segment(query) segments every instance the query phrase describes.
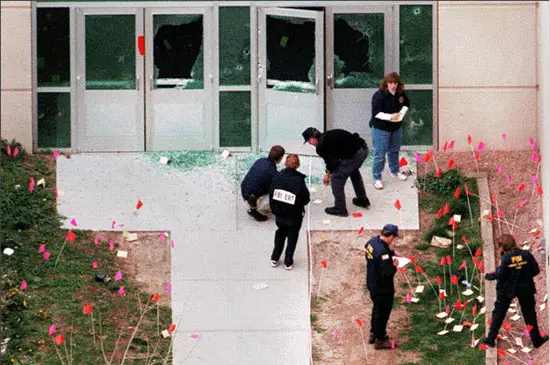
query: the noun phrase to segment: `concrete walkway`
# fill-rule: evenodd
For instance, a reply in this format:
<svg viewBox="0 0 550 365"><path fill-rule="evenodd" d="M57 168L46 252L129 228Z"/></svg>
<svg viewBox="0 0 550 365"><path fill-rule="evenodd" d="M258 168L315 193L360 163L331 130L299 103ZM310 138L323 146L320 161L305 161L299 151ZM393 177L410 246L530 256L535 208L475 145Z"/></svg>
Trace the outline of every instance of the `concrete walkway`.
<svg viewBox="0 0 550 365"><path fill-rule="evenodd" d="M249 218L239 193L239 183L256 156L245 153L225 159L219 155L204 153L167 154L175 162L170 165L158 164L159 154L73 154L71 158L59 157L57 165L57 184L61 193L58 202L58 212L67 218L64 226L69 228L69 220L76 218L81 229L112 230L113 220L117 231L121 223L127 231L164 230L170 232L175 244L171 254L173 322L180 325L174 346L174 364L309 364L311 351L309 313L309 270L306 228L326 230L336 229L354 230L361 226L378 229L388 222L393 222L405 229L418 229L417 193L410 182L387 181L387 188L380 192L372 188L369 168L365 165L363 174L372 206L370 210L359 209L363 217L339 218L325 215L324 208L333 204L330 190L319 184L324 167L318 157L302 157L301 171L311 175L312 200L321 200L319 204L311 204L300 237L295 256L295 269L287 273L282 266L271 269L269 262L275 228L273 217L267 222L259 223ZM350 213L357 211L351 206L352 190L348 182L347 200ZM398 198L403 206L400 214L392 204ZM139 211L134 210L136 203L140 198L144 205ZM259 284L266 284L264 289L253 288ZM198 339L189 337L190 333L200 335Z"/></svg>

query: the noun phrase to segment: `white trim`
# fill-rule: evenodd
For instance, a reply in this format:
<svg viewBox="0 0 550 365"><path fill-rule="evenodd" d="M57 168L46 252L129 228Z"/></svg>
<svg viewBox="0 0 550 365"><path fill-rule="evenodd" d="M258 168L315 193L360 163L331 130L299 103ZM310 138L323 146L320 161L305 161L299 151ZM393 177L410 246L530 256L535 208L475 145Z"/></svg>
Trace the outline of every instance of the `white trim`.
<svg viewBox="0 0 550 365"><path fill-rule="evenodd" d="M240 91L246 91L251 92L251 88L252 89L250 85L227 85L223 86L219 86L218 91L221 92Z"/></svg>
<svg viewBox="0 0 550 365"><path fill-rule="evenodd" d="M71 86L66 86L68 87L35 87L36 93L70 93L71 91Z"/></svg>
<svg viewBox="0 0 550 365"><path fill-rule="evenodd" d="M32 151L38 151L38 111L38 93L37 88L38 84L37 55L37 11L36 2L31 2L31 86L32 90L31 99L31 125Z"/></svg>

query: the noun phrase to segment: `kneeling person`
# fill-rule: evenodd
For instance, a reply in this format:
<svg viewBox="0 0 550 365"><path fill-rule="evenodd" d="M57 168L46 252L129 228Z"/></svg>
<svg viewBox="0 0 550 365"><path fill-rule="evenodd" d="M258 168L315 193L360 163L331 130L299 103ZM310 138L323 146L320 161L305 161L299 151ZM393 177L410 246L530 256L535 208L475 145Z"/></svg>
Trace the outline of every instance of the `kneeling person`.
<svg viewBox="0 0 550 365"><path fill-rule="evenodd" d="M290 270L293 268L293 257L297 242L305 211L304 207L310 202L310 194L305 182L305 175L296 170L300 165L299 155L293 154L288 155L285 163L285 167L274 180L271 186L270 195L270 206L273 213L276 217L276 221L277 229L275 233L274 248L271 257L271 266L277 267L281 255L284 248L285 240L287 240L287 246L284 259L285 269Z"/></svg>

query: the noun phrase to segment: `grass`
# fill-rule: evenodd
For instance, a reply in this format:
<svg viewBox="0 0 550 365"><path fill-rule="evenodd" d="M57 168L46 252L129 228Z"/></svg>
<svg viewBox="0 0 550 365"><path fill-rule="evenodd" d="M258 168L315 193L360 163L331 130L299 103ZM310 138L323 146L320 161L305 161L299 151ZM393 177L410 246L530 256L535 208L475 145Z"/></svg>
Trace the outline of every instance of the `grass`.
<svg viewBox="0 0 550 365"><path fill-rule="evenodd" d="M105 245L95 246L91 232L75 230L76 240L65 245L61 257L59 253L67 237L67 230L62 229L55 205L55 172L49 168L46 158L42 156L27 156L23 151L14 158L6 154L6 145L3 141L2 148L1 193L0 212L1 216L0 249L10 248L16 251L10 256L2 255L3 274L0 280L2 339L10 338L1 364L60 364L60 356L65 364L77 363L82 364L121 363L126 355L125 363L136 363L132 358L141 357L148 358L154 363L164 359L170 355L170 338L161 339L157 329L167 329L171 322L171 309L154 305L149 294L144 293L124 274L122 280L108 283L95 282L94 278L97 273L105 273L113 277L118 269L114 254ZM31 176L37 182L44 177L47 187L35 186L33 192L28 191ZM39 249L43 243L51 256L46 261ZM60 345L55 345L54 338L62 333L66 342ZM85 315L82 308L86 304L92 305L92 313ZM47 334L51 326L56 326L56 332L51 335ZM125 289L125 296L117 293L122 285ZM98 269L92 267L92 261L98 262ZM27 288L21 286L24 280ZM157 324L157 309L159 320Z"/></svg>
<svg viewBox="0 0 550 365"><path fill-rule="evenodd" d="M399 347L404 350L414 350L422 355L422 364L452 365L457 363L464 364L479 364L484 363L485 353L477 348L471 349L471 332L467 326L459 333L452 331L453 326L459 322L461 314L456 309L453 314L455 321L445 328L451 332L443 336L437 336L438 332L444 329L445 323L434 315L443 309L431 288L426 284L424 276L416 273L415 265L409 265L407 275L413 287L417 284L417 277L421 278L421 284L425 285L424 293L418 295L421 302L406 304L410 315L409 326L402 333L409 339ZM430 193L422 195L420 205L422 209L430 213L437 212L445 203L449 203L450 212L435 220L434 225L424 236L425 242L419 244L416 248L423 251L429 251L430 247L428 242L433 234L446 235L449 230L448 223L451 216L455 214L460 214L462 219L455 231L455 244L463 244L461 237L465 236L473 253L482 245L480 229L478 224L479 212L479 202L477 198L469 195L472 211L472 221L470 220L464 188L459 198L454 198L454 192L458 183L462 184L466 182L473 193L477 195L477 186L474 180L469 180L453 172L451 177L442 180L442 187L438 186L438 182L429 179L422 185L430 187ZM441 257L453 256L452 248L436 250L433 260L417 261L417 265L421 267L437 290L437 284L433 279L437 276L444 278L440 261ZM473 285L479 287L479 282L470 278L474 266L469 252L465 246L462 250L456 250L451 269L458 277L459 287L462 292L466 288L460 283L465 279L464 270L457 270L463 259L468 263L469 279ZM462 321L473 322L472 304L477 293L469 297L461 296L461 300L470 299L468 306L464 310ZM456 285L452 296L449 290L449 266L446 265L445 277L447 282L448 303L452 308L457 298ZM481 315L474 321L480 325L474 332L475 338L480 338L484 333L485 316ZM480 305L475 301L479 313Z"/></svg>

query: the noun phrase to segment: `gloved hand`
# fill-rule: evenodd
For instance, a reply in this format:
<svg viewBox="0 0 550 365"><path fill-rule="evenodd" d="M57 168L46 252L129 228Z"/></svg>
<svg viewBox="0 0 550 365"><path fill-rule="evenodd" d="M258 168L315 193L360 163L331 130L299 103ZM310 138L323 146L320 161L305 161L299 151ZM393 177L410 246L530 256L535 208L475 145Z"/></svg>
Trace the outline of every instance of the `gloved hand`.
<svg viewBox="0 0 550 365"><path fill-rule="evenodd" d="M485 275L485 279L490 280L496 280L496 273L494 272L489 272L491 273L486 273Z"/></svg>

